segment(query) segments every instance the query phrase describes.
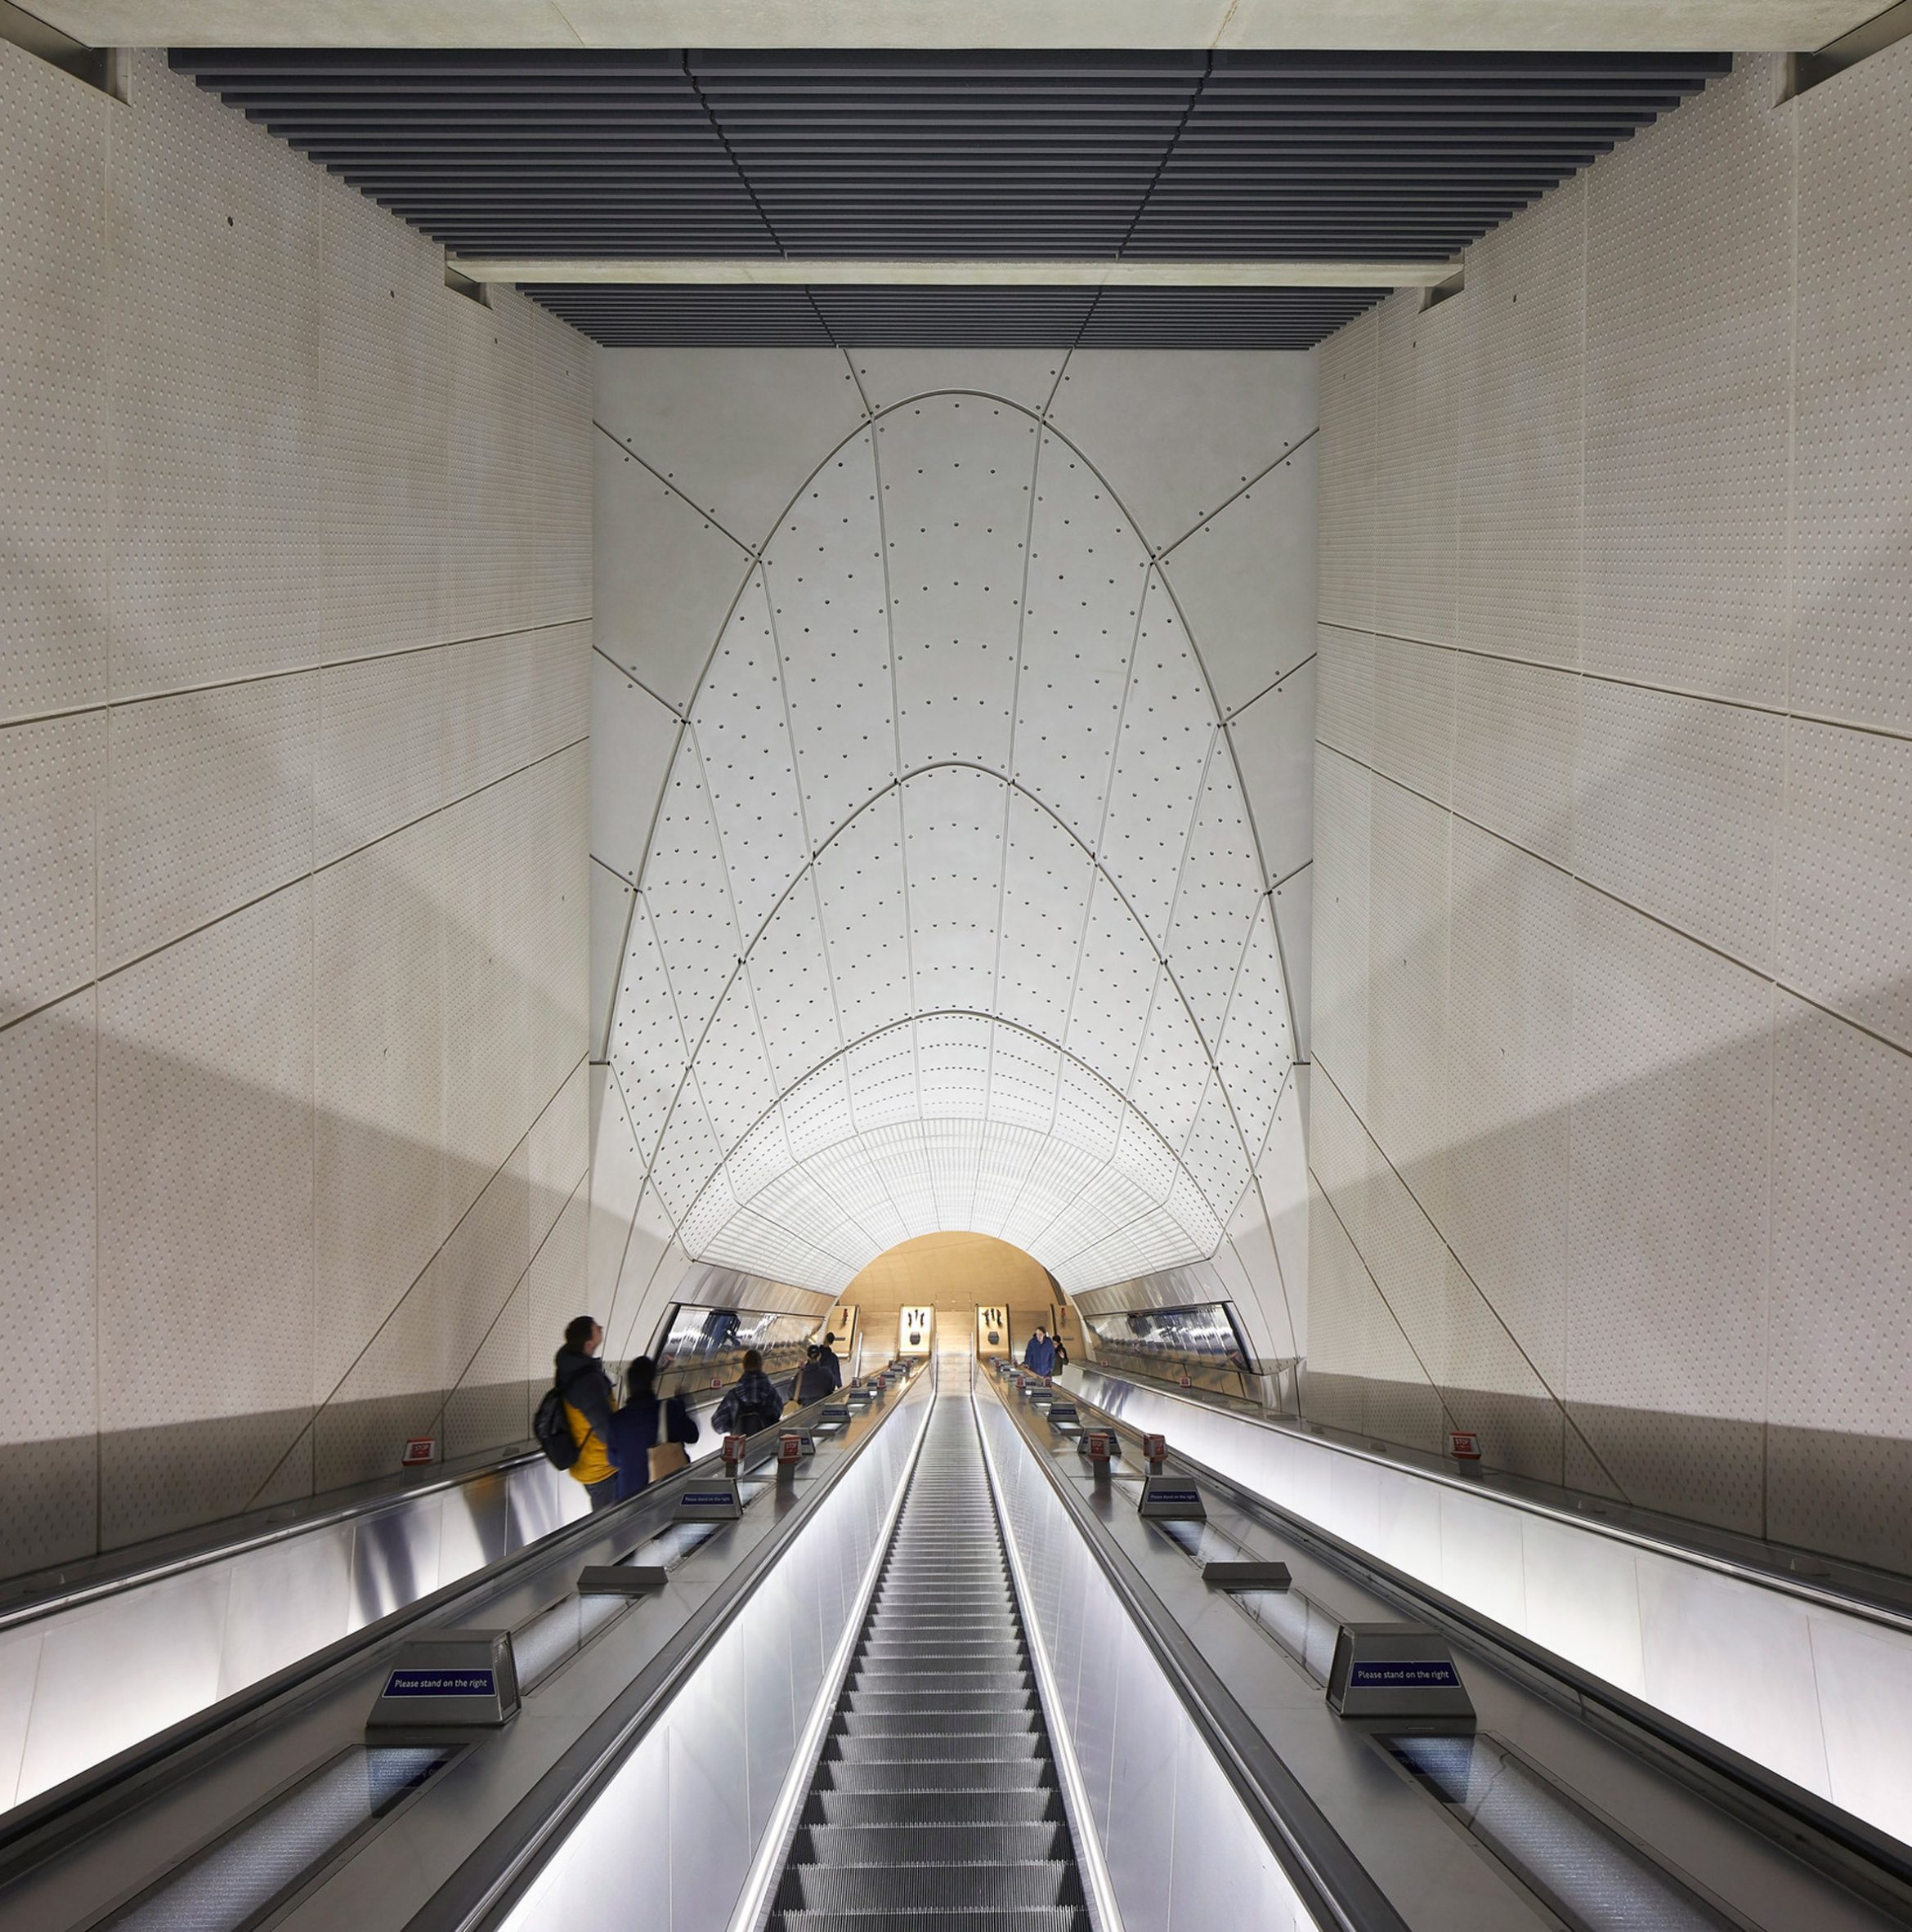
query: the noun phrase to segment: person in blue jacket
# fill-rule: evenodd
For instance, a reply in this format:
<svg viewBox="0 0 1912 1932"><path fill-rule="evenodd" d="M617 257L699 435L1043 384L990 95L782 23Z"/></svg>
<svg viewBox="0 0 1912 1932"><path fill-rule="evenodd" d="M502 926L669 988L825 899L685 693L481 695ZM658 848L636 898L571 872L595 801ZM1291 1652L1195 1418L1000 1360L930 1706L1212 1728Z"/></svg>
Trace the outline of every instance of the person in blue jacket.
<svg viewBox="0 0 1912 1932"><path fill-rule="evenodd" d="M624 1406L610 1416L607 1451L618 1478L615 1500L622 1500L639 1492L649 1484L649 1451L661 1442L692 1443L699 1438L699 1428L679 1394L661 1400L655 1392L655 1363L647 1356L633 1359L626 1371L627 1398Z"/></svg>
<svg viewBox="0 0 1912 1932"><path fill-rule="evenodd" d="M1046 1378L1053 1375L1056 1366L1056 1345L1044 1327L1037 1326L1027 1344L1023 1358L1024 1365L1032 1373Z"/></svg>

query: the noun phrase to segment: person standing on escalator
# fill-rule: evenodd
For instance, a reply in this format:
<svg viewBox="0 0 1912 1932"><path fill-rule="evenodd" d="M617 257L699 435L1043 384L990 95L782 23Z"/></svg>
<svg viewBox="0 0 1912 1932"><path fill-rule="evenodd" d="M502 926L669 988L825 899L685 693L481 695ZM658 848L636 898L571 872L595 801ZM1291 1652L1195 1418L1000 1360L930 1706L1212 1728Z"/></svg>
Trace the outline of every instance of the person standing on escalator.
<svg viewBox="0 0 1912 1932"><path fill-rule="evenodd" d="M1038 1325L1032 1334L1026 1347L1023 1360L1024 1366L1032 1374L1046 1379L1054 1374L1056 1366L1056 1346L1045 1328Z"/></svg>
<svg viewBox="0 0 1912 1932"><path fill-rule="evenodd" d="M836 1354L832 1335L826 1330L819 1337L817 1346L819 1362L829 1377L830 1392L834 1393L841 1389L843 1376L842 1359Z"/></svg>
<svg viewBox="0 0 1912 1932"><path fill-rule="evenodd" d="M593 1512L616 1500L616 1473L607 1450L613 1413L614 1388L598 1357L604 1331L591 1316L582 1315L570 1321L564 1332L564 1346L555 1354L555 1385L577 1454L566 1472L584 1487Z"/></svg>
<svg viewBox="0 0 1912 1932"><path fill-rule="evenodd" d="M616 1472L616 1499L620 1501L641 1491L652 1481L687 1465L687 1445L699 1439L699 1428L680 1394L660 1398L655 1389L656 1366L648 1356L633 1359L626 1371L627 1400L611 1418L606 1446Z"/></svg>
<svg viewBox="0 0 1912 1932"><path fill-rule="evenodd" d="M743 1354L741 1376L721 1398L712 1420L717 1434L736 1433L751 1435L773 1426L781 1415L784 1398L763 1371L762 1353L752 1348Z"/></svg>
<svg viewBox="0 0 1912 1932"><path fill-rule="evenodd" d="M839 1386L840 1378L824 1361L825 1344L812 1344L807 1350L805 1362L798 1375L794 1389L794 1401L803 1407L826 1399Z"/></svg>

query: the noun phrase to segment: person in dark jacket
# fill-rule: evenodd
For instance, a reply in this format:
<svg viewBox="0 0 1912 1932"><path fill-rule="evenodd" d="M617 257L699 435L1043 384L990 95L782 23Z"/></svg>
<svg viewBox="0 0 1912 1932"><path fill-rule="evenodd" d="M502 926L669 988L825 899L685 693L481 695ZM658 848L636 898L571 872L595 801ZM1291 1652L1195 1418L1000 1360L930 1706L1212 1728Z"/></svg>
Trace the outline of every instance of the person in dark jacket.
<svg viewBox="0 0 1912 1932"><path fill-rule="evenodd" d="M826 1330L819 1338L817 1344L818 1358L830 1377L830 1387L832 1393L841 1389L843 1379L843 1366L841 1358L836 1354L832 1337Z"/></svg>
<svg viewBox="0 0 1912 1932"><path fill-rule="evenodd" d="M1026 1346L1023 1364L1032 1374L1046 1378L1053 1375L1055 1368L1055 1345L1045 1328L1038 1325Z"/></svg>
<svg viewBox="0 0 1912 1932"><path fill-rule="evenodd" d="M579 1452L567 1473L584 1487L593 1512L616 1500L617 1478L607 1447L613 1415L614 1389L598 1357L604 1330L591 1316L583 1314L567 1323L563 1346L555 1355L555 1384L565 1406L566 1418Z"/></svg>
<svg viewBox="0 0 1912 1932"><path fill-rule="evenodd" d="M627 1395L625 1403L611 1418L606 1447L616 1474L616 1499L620 1501L643 1491L650 1482L650 1450L663 1442L692 1443L699 1439L699 1428L680 1394L660 1399L655 1392L656 1366L651 1357L640 1356L631 1362L626 1371Z"/></svg>
<svg viewBox="0 0 1912 1932"><path fill-rule="evenodd" d="M825 1347L814 1344L808 1348L804 1365L799 1371L795 1386L795 1399L800 1407L823 1401L840 1386L840 1375L825 1363Z"/></svg>
<svg viewBox="0 0 1912 1932"><path fill-rule="evenodd" d="M763 1371L761 1353L754 1348L746 1351L741 1379L723 1396L713 1416L714 1429L719 1433L754 1433L772 1426L781 1416L784 1398Z"/></svg>

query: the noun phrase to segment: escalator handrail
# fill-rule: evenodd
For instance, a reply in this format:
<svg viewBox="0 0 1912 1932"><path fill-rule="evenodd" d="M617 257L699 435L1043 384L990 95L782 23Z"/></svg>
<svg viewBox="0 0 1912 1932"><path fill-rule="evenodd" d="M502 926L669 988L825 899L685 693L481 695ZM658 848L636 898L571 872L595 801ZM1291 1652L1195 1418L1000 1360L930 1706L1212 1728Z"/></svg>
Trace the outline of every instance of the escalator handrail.
<svg viewBox="0 0 1912 1932"><path fill-rule="evenodd" d="M775 1522L679 1628L575 1739L407 1922L404 1932L492 1932L536 1879L548 1857L562 1844L569 1822L592 1804L773 1568L798 1532L904 1403L886 1403L875 1425L868 1430ZM917 1387L914 1372L898 1393L907 1397ZM928 1377L934 1401L935 1376Z"/></svg>
<svg viewBox="0 0 1912 1932"><path fill-rule="evenodd" d="M1052 1463L1023 1413L992 1383L991 1392L1033 1451L1036 1464L1077 1530L1218 1764L1238 1794L1315 1924L1350 1932L1409 1932L1403 1916L1150 1586L1135 1563Z"/></svg>

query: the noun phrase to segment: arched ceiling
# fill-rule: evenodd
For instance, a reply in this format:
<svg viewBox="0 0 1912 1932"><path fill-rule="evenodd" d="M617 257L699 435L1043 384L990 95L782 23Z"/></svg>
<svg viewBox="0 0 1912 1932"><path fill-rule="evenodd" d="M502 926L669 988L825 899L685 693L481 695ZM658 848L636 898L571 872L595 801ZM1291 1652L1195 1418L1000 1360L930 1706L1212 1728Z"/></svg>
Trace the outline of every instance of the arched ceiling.
<svg viewBox="0 0 1912 1932"><path fill-rule="evenodd" d="M857 406L857 426L813 450L814 468L764 534L746 527L763 483L702 490L705 516L732 515L736 590L701 675L676 654L688 699L638 870L607 1049L650 1196L689 1256L833 1293L892 1245L939 1229L971 1228L1023 1247L1073 1289L1211 1255L1252 1180L1294 1058L1292 1022L1266 864L1225 719L1189 611L1213 610L1217 662L1238 709L1290 669L1271 641L1258 662L1223 579L1276 524L1195 544L1256 474L1231 449L1236 474L1183 488L1171 450L1154 464L1116 448L1147 482L1149 533L1051 409L965 388ZM1313 423L1307 388L1265 452L1270 472L1292 463ZM652 491L671 465L668 435L623 436Z"/></svg>

